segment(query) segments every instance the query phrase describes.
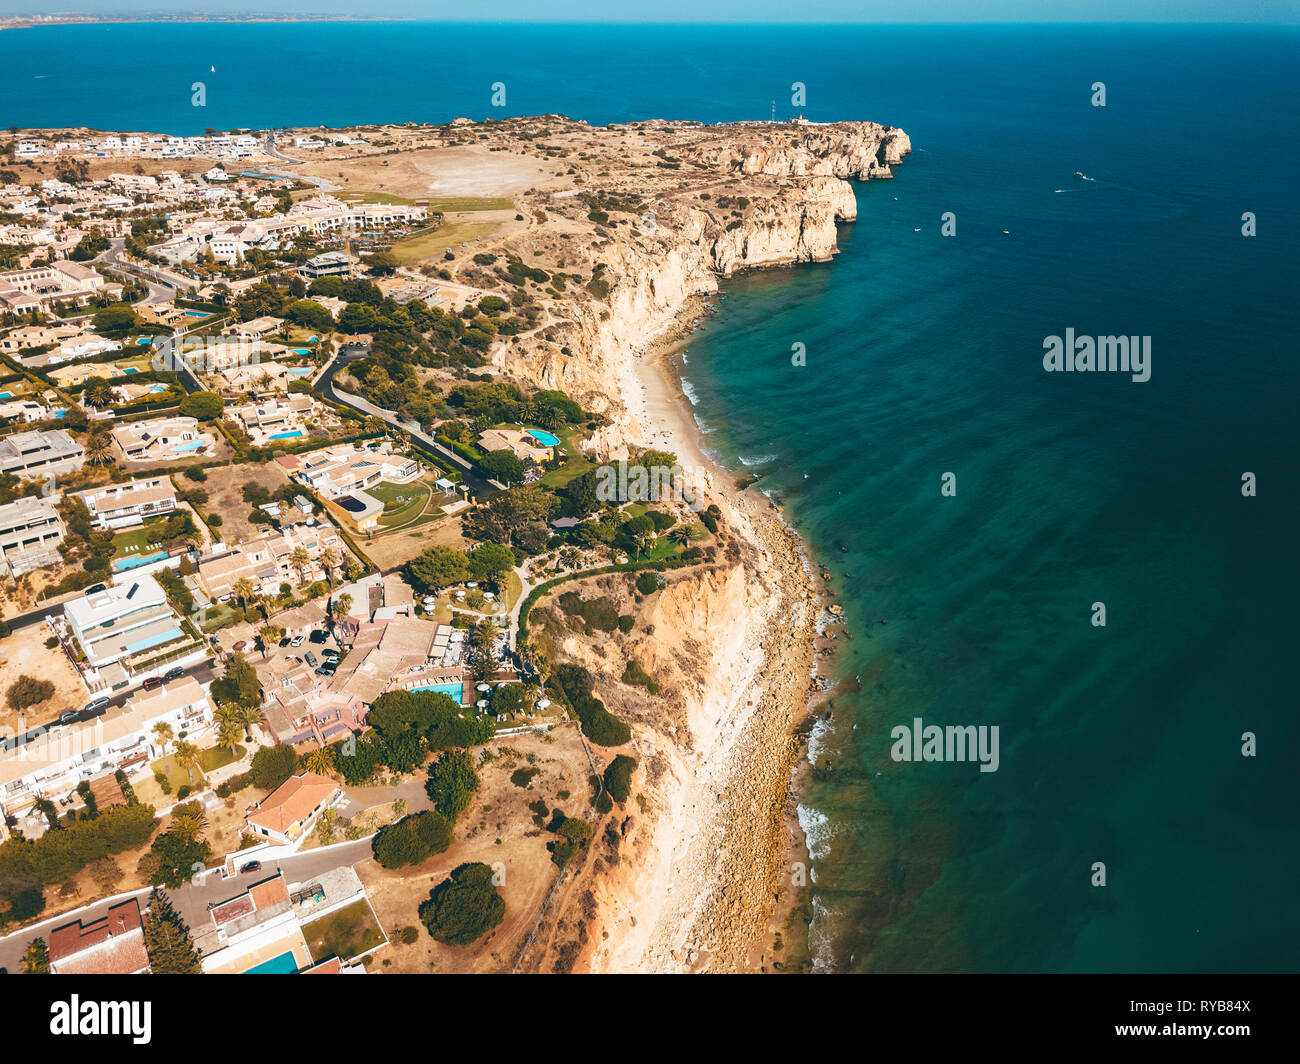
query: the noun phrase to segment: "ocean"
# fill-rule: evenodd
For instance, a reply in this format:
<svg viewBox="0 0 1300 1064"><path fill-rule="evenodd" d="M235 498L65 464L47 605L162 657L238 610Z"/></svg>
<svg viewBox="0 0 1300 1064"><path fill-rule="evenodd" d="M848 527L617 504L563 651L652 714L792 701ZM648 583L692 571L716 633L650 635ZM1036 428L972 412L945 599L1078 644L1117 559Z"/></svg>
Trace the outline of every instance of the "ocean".
<svg viewBox="0 0 1300 1064"><path fill-rule="evenodd" d="M814 856L812 944L818 970L873 972L1294 971L1300 938L1296 693L1297 360L1300 223L1294 200L1300 141L1300 32L1289 28L1204 26L756 27L445 26L423 24L98 25L0 33L0 123L196 133L208 126L326 125L558 112L597 123L659 117L731 120L803 113L812 120L869 119L903 127L915 146L892 180L856 186L859 210L835 261L732 278L681 367L712 453L784 504L846 609L831 723L817 726L800 810ZM998 771L969 762L896 762L892 732L914 722L1000 729ZM1044 372L1044 340L1064 335L1150 337L1150 380L1121 373ZM206 81L207 108L190 107L193 81ZM491 108L494 84L505 84L507 107ZM792 83L805 85L806 103L791 104Z"/></svg>

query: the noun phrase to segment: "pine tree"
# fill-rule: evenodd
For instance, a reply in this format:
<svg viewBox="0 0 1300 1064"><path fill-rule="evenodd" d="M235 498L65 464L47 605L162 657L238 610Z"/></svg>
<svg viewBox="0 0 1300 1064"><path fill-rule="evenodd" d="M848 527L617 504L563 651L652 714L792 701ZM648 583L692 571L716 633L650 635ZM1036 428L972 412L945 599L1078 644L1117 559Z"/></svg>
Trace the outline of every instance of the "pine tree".
<svg viewBox="0 0 1300 1064"><path fill-rule="evenodd" d="M50 963L48 949L44 939L38 937L31 942L25 952L23 960L23 968L24 974L50 974Z"/></svg>
<svg viewBox="0 0 1300 1064"><path fill-rule="evenodd" d="M172 906L166 893L155 887L150 894L148 907L143 927L146 950L150 960L151 971L155 974L199 974L201 970L199 956L187 926Z"/></svg>

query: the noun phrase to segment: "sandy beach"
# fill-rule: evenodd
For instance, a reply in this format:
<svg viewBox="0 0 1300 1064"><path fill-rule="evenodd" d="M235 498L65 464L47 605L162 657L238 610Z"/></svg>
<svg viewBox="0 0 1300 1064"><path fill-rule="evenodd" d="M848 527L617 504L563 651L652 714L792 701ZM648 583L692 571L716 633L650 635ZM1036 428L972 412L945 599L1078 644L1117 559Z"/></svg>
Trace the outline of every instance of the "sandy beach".
<svg viewBox="0 0 1300 1064"><path fill-rule="evenodd" d="M815 692L811 680L822 600L803 546L774 505L757 490L737 490L733 476L709 456L672 360L688 343L707 307L703 299L693 299L676 319L633 355L631 373L621 382L626 409L641 430L643 443L673 451L682 465L707 470L708 501L720 506L740 548L738 582L745 585L724 633L708 630L705 609L676 618L681 639L712 637L725 651L689 710L690 741L663 752L673 767L657 781L659 813L634 871L620 875L620 888L603 899L610 945L593 950L592 971L774 971L773 937L799 909L802 900L790 873L794 862L807 861L795 812L794 782ZM789 953L780 957L789 971Z"/></svg>

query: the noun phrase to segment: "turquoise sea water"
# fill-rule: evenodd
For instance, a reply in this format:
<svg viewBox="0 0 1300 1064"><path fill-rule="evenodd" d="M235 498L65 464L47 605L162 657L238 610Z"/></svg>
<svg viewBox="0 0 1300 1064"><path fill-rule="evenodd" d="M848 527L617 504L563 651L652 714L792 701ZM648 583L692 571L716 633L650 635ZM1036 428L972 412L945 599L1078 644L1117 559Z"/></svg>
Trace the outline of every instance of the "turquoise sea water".
<svg viewBox="0 0 1300 1064"><path fill-rule="evenodd" d="M603 28L346 24L74 27L0 34L0 111L10 123L194 132L211 127L422 120L558 111L599 123L657 116L728 120L790 114L790 84L805 82L809 119L868 118L906 128L916 148L891 181L858 186L859 221L843 228L837 261L734 278L682 367L712 448L731 467L756 472L834 575L849 631L833 725L813 737L819 770L800 798L816 859L814 944L823 969L867 971L1291 970L1298 955L1295 660L1297 598L1297 215L1293 200L1300 153L1300 36L1294 30L1218 27ZM972 764L898 764L890 758L890 729L916 719L1000 727L1000 769L981 775ZM1152 379L1043 372L1043 339L1065 332L1151 336ZM207 81L207 109L189 106L194 80ZM507 84L508 108L488 106L496 81ZM1258 757L1240 756L1245 731L1258 735ZM1244 471L1258 476L1258 497L1242 498ZM1242 212L1255 213L1259 235L1242 237ZM1089 105L1096 81L1107 84L1107 107ZM1090 624L1092 603L1106 603L1107 627ZM1093 862L1105 862L1107 886L1090 886ZM957 495L941 497L940 477L955 472ZM942 213L955 214L957 236L940 236ZM804 344L807 366L791 367L791 345Z"/></svg>

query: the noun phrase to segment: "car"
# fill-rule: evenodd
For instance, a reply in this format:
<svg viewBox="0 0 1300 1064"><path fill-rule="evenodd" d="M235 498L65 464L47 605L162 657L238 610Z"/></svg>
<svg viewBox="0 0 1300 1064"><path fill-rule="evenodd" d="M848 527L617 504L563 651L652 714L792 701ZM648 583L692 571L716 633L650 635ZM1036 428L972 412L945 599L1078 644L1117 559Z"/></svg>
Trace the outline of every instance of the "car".
<svg viewBox="0 0 1300 1064"><path fill-rule="evenodd" d="M320 663L314 653L308 651L305 655L305 659L307 664L312 667L315 667Z"/></svg>
<svg viewBox="0 0 1300 1064"><path fill-rule="evenodd" d="M290 643L290 647L296 648L301 647L305 640L303 635L298 635L293 637Z"/></svg>
<svg viewBox="0 0 1300 1064"><path fill-rule="evenodd" d="M310 641L314 644L321 644L325 643L328 637L328 633L326 631L317 629L312 631L309 637Z"/></svg>
<svg viewBox="0 0 1300 1064"><path fill-rule="evenodd" d="M174 666L166 671L162 677L164 681L168 681L180 678L185 675L185 671L183 667L179 666Z"/></svg>
<svg viewBox="0 0 1300 1064"><path fill-rule="evenodd" d="M240 867L239 872L241 874L256 872L260 871L262 869L262 865L260 861L254 860L247 863Z"/></svg>
<svg viewBox="0 0 1300 1064"><path fill-rule="evenodd" d="M85 588L82 594L87 595L105 591L107 586L103 583L98 583Z"/></svg>
<svg viewBox="0 0 1300 1064"><path fill-rule="evenodd" d="M148 691L156 689L162 685L162 679L155 677L150 677L145 680L142 685L143 690Z"/></svg>
<svg viewBox="0 0 1300 1064"><path fill-rule="evenodd" d="M278 640L278 646L282 648L290 646L291 642L290 637L286 636Z"/></svg>
<svg viewBox="0 0 1300 1064"><path fill-rule="evenodd" d="M336 663L332 662L328 662L315 669L315 674L325 677L330 677L334 675L337 668Z"/></svg>
<svg viewBox="0 0 1300 1064"><path fill-rule="evenodd" d="M332 648L325 648L321 653L322 658L327 662L331 661L337 663L341 657L339 651Z"/></svg>
<svg viewBox="0 0 1300 1064"><path fill-rule="evenodd" d="M80 711L70 710L60 714L57 722L61 725L68 725L77 722L80 718Z"/></svg>
<svg viewBox="0 0 1300 1064"><path fill-rule="evenodd" d="M94 713L106 707L110 704L110 699L106 697L99 697L86 704L84 711Z"/></svg>

